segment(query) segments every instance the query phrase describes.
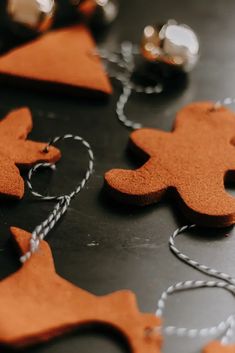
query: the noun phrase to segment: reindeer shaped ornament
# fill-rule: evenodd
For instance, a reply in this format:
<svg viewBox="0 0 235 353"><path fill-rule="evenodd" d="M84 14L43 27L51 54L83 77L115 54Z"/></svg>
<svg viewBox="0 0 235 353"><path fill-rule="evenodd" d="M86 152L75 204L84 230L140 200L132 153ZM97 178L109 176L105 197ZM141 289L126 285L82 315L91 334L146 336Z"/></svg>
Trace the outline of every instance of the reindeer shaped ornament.
<svg viewBox="0 0 235 353"><path fill-rule="evenodd" d="M127 290L120 291L104 296L98 297L72 284L59 276L55 271L54 264L50 248L46 242L42 240L39 250L32 255L17 272L0 282L0 343L6 345L14 347L22 347L39 342L45 341L86 324L99 324L108 325L119 331L126 338L132 353L160 353L161 337L159 333L152 333L148 336L148 331L161 325L160 319L152 314L143 314L139 312L134 294ZM12 235L21 253L27 253L31 234L19 228L11 228Z"/></svg>

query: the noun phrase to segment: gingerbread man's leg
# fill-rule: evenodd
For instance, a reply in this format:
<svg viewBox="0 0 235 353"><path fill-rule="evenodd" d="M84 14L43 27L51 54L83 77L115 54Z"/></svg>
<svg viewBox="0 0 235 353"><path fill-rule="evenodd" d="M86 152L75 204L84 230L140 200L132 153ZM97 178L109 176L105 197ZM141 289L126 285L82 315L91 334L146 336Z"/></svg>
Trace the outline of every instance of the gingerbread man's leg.
<svg viewBox="0 0 235 353"><path fill-rule="evenodd" d="M105 181L106 185L113 196L117 199L124 202L129 204L144 205L150 204L156 202L162 198L168 187L164 180L168 180L164 177L164 171L159 168L157 171L152 158L147 162L140 168L136 170L130 171L132 170L115 169L108 171L105 175Z"/></svg>
<svg viewBox="0 0 235 353"><path fill-rule="evenodd" d="M192 178L183 184L179 185L177 189L181 197L182 205L186 216L191 219L192 222L207 226L217 226L222 227L229 226L235 223L235 198L228 194L225 189L224 182L224 176L222 172L220 173L213 173L203 178Z"/></svg>

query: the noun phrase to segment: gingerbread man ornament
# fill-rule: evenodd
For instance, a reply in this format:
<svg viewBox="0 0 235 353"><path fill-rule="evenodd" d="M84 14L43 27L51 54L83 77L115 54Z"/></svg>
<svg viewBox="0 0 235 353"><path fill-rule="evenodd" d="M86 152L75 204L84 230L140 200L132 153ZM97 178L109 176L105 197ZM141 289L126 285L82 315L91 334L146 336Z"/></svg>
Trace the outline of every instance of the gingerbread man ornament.
<svg viewBox="0 0 235 353"><path fill-rule="evenodd" d="M160 326L160 319L152 314L144 314L139 312L134 294L130 291L125 290L98 297L72 284L58 275L55 271L52 255L48 244L42 240L39 250L15 273L0 282L0 343L13 347L22 347L39 342L46 341L54 337L73 330L79 326L90 324L98 324L107 325L119 331L128 342L131 352L136 353L160 353L161 337L154 329L150 335L150 330ZM11 228L12 235L22 254L28 250L31 234L19 228Z"/></svg>
<svg viewBox="0 0 235 353"><path fill-rule="evenodd" d="M115 169L105 173L105 181L111 194L117 199L125 203L140 205L146 205L157 202L165 196L167 192L177 200L185 216L191 221L200 225L224 227L235 223L235 198L227 193L224 186L225 180L233 180L235 169L235 114L224 107L215 108L213 103L209 102L188 104L177 115L172 133L153 129L140 129L133 132L130 137L130 146L139 156L146 158L143 166L135 171Z"/></svg>

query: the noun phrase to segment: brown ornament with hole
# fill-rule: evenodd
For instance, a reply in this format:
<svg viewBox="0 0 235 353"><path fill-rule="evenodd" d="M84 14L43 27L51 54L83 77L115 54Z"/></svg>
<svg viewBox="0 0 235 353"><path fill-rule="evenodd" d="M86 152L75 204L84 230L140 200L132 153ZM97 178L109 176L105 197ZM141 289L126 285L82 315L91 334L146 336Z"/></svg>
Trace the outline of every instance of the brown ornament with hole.
<svg viewBox="0 0 235 353"><path fill-rule="evenodd" d="M15 273L0 282L0 319L2 323L0 327L0 343L12 347L23 347L49 340L87 324L106 325L120 332L129 345L131 352L136 353L160 353L162 338L156 330L161 324L160 319L153 314L142 314L138 309L135 296L131 291L125 290L98 297L74 285L56 274L50 247L46 242L42 240L39 250ZM22 254L27 253L31 234L19 228L11 228L12 235Z"/></svg>
<svg viewBox="0 0 235 353"><path fill-rule="evenodd" d="M174 205L178 204L185 217L191 222L205 226L226 227L235 223L235 198L226 192L224 184L226 180L234 181L235 169L235 113L224 107L216 108L212 102L200 102L190 104L181 109L177 115L172 133L155 129L145 128L134 131L130 136L130 147L140 160L146 162L138 170L130 170L116 169L108 171L105 175L105 184L110 194L117 200L124 203L143 206L158 202L166 195L173 197Z"/></svg>

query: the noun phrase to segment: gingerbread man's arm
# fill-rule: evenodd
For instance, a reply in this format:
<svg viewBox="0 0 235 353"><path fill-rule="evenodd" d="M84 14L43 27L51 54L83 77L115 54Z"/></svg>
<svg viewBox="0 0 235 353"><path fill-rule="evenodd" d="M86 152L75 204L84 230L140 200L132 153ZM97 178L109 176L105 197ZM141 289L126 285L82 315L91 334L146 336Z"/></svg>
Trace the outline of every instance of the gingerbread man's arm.
<svg viewBox="0 0 235 353"><path fill-rule="evenodd" d="M112 195L117 199L126 203L130 204L141 205L145 205L150 204L157 201L162 198L168 187L164 181L164 170L156 170L153 163L153 159L149 159L141 168L132 171L130 170L115 169L108 171L105 175L105 184Z"/></svg>
<svg viewBox="0 0 235 353"><path fill-rule="evenodd" d="M168 142L171 138L172 137L172 133L154 129L144 128L142 129L138 129L131 133L130 138L129 144L131 148L135 153L143 155L148 156L148 157L155 156L159 153L160 154L162 154L164 149L167 148Z"/></svg>

